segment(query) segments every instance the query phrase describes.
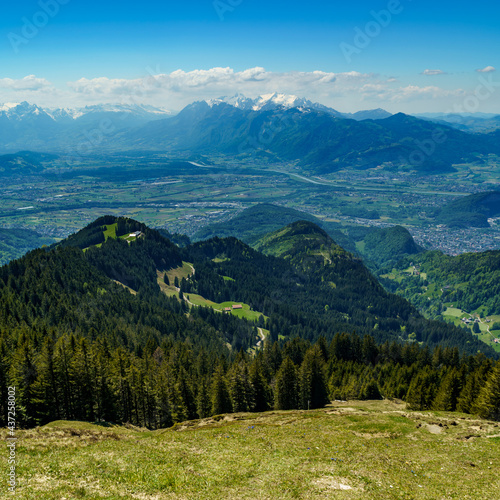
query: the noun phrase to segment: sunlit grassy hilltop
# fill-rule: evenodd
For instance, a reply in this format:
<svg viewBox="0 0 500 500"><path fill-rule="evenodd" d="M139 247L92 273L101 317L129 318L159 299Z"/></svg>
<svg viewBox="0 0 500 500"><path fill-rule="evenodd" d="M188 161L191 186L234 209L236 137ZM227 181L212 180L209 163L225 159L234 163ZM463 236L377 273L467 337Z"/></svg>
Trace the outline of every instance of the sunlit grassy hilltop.
<svg viewBox="0 0 500 500"><path fill-rule="evenodd" d="M178 424L174 428L155 431L133 428L60 421L32 430L18 431L17 499L74 499L78 498L129 499L281 499L357 498L380 499L497 499L500 486L497 461L500 454L500 426L496 423L477 420L470 416L440 412L408 412L403 404L385 401L336 403L322 410L227 415Z"/></svg>

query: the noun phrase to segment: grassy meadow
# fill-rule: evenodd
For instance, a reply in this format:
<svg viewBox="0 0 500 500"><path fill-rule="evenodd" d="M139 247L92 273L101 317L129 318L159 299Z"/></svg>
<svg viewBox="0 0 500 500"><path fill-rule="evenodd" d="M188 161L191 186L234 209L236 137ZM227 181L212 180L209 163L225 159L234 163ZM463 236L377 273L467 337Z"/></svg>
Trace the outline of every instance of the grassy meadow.
<svg viewBox="0 0 500 500"><path fill-rule="evenodd" d="M500 454L500 427L498 423L477 420L471 416L440 412L409 412L403 403L384 401L362 402L336 402L324 409L308 411L280 411L255 414L234 414L177 424L174 428L155 431L136 428L61 421L31 430L17 431L17 488L15 496L8 493L5 480L0 498L37 499L208 499L310 499L331 498L354 499L497 499L500 485L498 461ZM4 472L7 466L7 454L5 450L0 459ZM6 430L2 430L2 438L6 438Z"/></svg>
<svg viewBox="0 0 500 500"><path fill-rule="evenodd" d="M227 308L231 308L230 313L240 318L245 318L250 321L258 321L261 315L267 321L267 317L260 312L252 310L250 305L237 301L229 301L221 303L217 303L207 299L200 295L192 293L185 293L185 298L190 306L197 306L210 307L217 311L222 312ZM157 281L161 289L166 295L179 297L178 289L173 285L176 277L180 282L183 278L187 278L194 273L194 268L191 263L183 262L183 266L178 268L172 269L166 272L170 285L164 284L164 273L157 270ZM242 309L232 309L232 306L237 304L241 305ZM234 281L231 277L223 276L224 281Z"/></svg>

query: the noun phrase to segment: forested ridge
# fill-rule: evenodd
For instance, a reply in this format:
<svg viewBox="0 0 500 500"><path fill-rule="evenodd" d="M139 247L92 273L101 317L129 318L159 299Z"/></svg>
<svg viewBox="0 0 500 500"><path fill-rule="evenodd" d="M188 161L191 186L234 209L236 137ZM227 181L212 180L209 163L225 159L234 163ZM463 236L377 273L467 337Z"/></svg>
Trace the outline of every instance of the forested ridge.
<svg viewBox="0 0 500 500"><path fill-rule="evenodd" d="M402 271L409 268L410 264L419 268L419 274L404 276L400 282L388 280L383 281L387 288L400 294L409 300L418 307L432 315L439 314L443 309L443 303L452 303L457 307L469 311L474 311L480 308L485 316L500 314L500 251L489 251L478 253L467 253L456 256L450 256L438 251L429 251L417 256L408 257L397 264L396 269ZM434 293L428 293L430 284L436 289ZM389 268L382 272L389 273Z"/></svg>
<svg viewBox="0 0 500 500"><path fill-rule="evenodd" d="M53 238L44 236L33 231L25 229L2 229L0 231L0 265L4 265L10 261L23 255L34 248L44 245L48 245L54 242Z"/></svg>
<svg viewBox="0 0 500 500"><path fill-rule="evenodd" d="M500 192L495 191L477 193L460 198L444 206L436 215L436 222L445 224L451 227L489 227L488 218L493 217L497 217L500 213Z"/></svg>
<svg viewBox="0 0 500 500"><path fill-rule="evenodd" d="M234 239L214 239L181 249L152 230L130 219L102 218L59 246L30 252L0 269L0 417L3 426L6 422L7 386L17 387L18 425L33 426L57 419L104 420L159 428L184 420L228 412L321 407L333 398L402 397L414 408L458 409L498 419L498 392L499 365L478 351L494 356L493 352L461 329L423 319L407 301L385 292L360 261L333 243L323 231L309 223L294 223L289 230L294 239L281 257L267 256ZM239 300L264 314L256 323L204 307L190 307L187 302L161 293L156 273L179 267L183 261L193 262L195 274L179 283L182 294L197 293L213 301ZM269 331L269 337L255 356L250 349L257 343L259 327ZM130 242L119 237L136 230L142 234ZM111 224L116 226L116 237L101 236Z"/></svg>

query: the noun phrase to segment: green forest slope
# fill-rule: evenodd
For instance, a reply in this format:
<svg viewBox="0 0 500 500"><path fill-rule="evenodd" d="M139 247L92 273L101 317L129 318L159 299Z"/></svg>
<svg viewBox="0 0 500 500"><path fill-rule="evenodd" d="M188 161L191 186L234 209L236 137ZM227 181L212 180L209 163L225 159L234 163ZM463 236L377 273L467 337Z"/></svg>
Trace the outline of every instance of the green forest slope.
<svg viewBox="0 0 500 500"><path fill-rule="evenodd" d="M207 240L181 249L141 223L125 218L103 217L54 248L36 250L0 269L0 420L7 424L7 386L17 388L18 426L32 426L59 419L128 422L156 429L189 419L231 412L322 407L331 399L401 397L413 408L459 409L497 419L495 353L467 330L436 321L426 320L403 298L387 293L359 260L334 243L323 230L308 221L297 222L266 238L265 251L274 250L279 257L260 253L234 238ZM243 303L260 314L252 320L190 304L189 293L220 304L228 301ZM160 285L158 276L181 276L175 294L168 297ZM187 262L192 263L192 272L181 275L174 272ZM270 332L265 343L260 342L263 330Z"/></svg>

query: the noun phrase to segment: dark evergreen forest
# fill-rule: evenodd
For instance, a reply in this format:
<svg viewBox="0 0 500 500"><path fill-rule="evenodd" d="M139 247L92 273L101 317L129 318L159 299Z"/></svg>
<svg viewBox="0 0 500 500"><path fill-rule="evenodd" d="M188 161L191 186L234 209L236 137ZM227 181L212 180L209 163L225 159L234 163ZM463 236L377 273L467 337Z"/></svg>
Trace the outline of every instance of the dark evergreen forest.
<svg viewBox="0 0 500 500"><path fill-rule="evenodd" d="M319 228L294 224L289 231L294 240L281 257L266 256L235 239L214 239L180 248L160 234L133 220L104 217L53 248L36 250L0 269L0 423L6 426L8 386L17 387L17 423L27 428L60 419L130 423L151 428L165 427L184 420L232 412L322 407L332 399L402 398L413 409L457 410L499 420L500 364L494 360L496 354L466 331L437 321L427 321L406 300L386 292L360 261L334 244ZM161 293L156 275L180 267L183 261L193 263L195 274L179 282L180 294L197 293L212 301L239 300L262 314L256 323L204 307L191 307L187 301ZM261 349L255 350L259 327L270 332ZM116 224L116 238L106 238L103 234L109 224ZM142 235L131 242L119 237L138 230Z"/></svg>

